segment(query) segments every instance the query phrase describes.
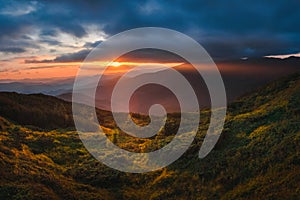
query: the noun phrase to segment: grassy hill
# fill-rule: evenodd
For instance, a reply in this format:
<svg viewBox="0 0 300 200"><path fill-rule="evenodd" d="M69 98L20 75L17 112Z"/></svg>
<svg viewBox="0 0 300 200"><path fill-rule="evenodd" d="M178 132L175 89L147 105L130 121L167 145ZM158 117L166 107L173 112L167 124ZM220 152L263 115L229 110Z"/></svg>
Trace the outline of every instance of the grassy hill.
<svg viewBox="0 0 300 200"><path fill-rule="evenodd" d="M70 103L55 97L42 94L20 94L13 92L0 92L0 115L13 122L17 124L24 125L31 128L36 129L46 130L65 129L69 129L74 130L74 123L72 113L72 104ZM107 111L97 109L97 113L99 117L100 122L105 126L111 127L115 125L112 123L113 119L111 113Z"/></svg>
<svg viewBox="0 0 300 200"><path fill-rule="evenodd" d="M198 160L198 152L205 134L209 120L209 110L203 111L201 117L201 122L197 136L189 150L178 160L164 169L143 174L132 174L120 172L109 168L100 163L91 156L83 146L75 131L63 129L73 124L65 125L65 120L70 118L70 103L51 97L43 95L22 95L14 93L0 93L0 155L0 199L45 199L45 195L49 199L299 199L300 193L300 73L282 79L265 86L250 94L243 97L229 105L226 122L222 136L214 150L204 159ZM172 139L172 134L176 129L178 121L175 115L171 115L166 128L154 138L148 139L135 139L127 136L115 128L110 115L106 113L101 115L109 137L123 148L138 152L147 152L162 146ZM35 118L35 123L25 120L22 113L38 113ZM133 116L141 122L146 120L137 115ZM25 126L29 124L39 127L39 129ZM41 115L45 116L45 122L39 118ZM16 109L9 110L10 106ZM47 116L53 116L53 120Z"/></svg>
<svg viewBox="0 0 300 200"><path fill-rule="evenodd" d="M52 129L73 127L74 123L72 117L72 105L64 101L51 96L49 96L42 94L22 94L6 92L0 92L0 110L1 116L5 117L19 124L24 125L30 125L45 129Z"/></svg>

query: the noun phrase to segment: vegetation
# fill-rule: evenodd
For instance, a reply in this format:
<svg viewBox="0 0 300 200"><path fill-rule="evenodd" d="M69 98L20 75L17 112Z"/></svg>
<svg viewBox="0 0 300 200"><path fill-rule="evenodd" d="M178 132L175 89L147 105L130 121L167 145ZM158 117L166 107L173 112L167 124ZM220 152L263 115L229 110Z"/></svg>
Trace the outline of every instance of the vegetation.
<svg viewBox="0 0 300 200"><path fill-rule="evenodd" d="M225 125L222 136L214 150L201 161L198 157L198 152L206 132L210 114L208 110L202 112L199 130L195 140L187 152L178 160L166 168L153 172L141 174L132 174L120 172L109 168L94 159L85 149L75 131L65 128L73 126L71 119L71 105L61 100L43 95L24 95L13 93L1 93L0 98L0 166L0 199L299 199L300 191L300 73L272 83L252 93L241 98L229 106ZM129 136L119 130L115 125L109 112L97 110L100 122L109 138L116 144L125 149L136 152L148 152L162 147L172 139L179 123L177 114L169 114L168 123L155 137L147 139L138 139ZM135 122L145 125L149 122L147 117L134 114ZM36 116L31 120L23 116Z"/></svg>

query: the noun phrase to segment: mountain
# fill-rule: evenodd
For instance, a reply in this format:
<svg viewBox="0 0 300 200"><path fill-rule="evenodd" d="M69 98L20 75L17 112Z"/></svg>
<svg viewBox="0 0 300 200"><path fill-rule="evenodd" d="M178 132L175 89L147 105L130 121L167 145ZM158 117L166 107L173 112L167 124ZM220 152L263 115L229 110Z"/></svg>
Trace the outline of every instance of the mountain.
<svg viewBox="0 0 300 200"><path fill-rule="evenodd" d="M61 94L66 93L72 92L73 89L74 77L69 77L71 78L61 78L33 79L22 79L17 81L15 80L0 80L0 91L3 92L15 92L19 93L28 94L40 93L48 95L56 96ZM91 84L91 82L93 83L97 77L95 76L89 76L87 77L79 78L79 80L84 88L89 88ZM114 75L105 75L102 79L106 81L111 79L114 78Z"/></svg>
<svg viewBox="0 0 300 200"><path fill-rule="evenodd" d="M300 57L291 57L286 59L270 58L254 58L224 61L219 61L216 63L223 78L226 90L228 102L232 102L238 97L246 93L254 90L258 87L268 83L284 75L300 72L299 63L300 65ZM71 95L73 87L74 77L69 78L50 80L46 79L32 80L20 80L17 82L10 80L3 80L0 84L0 91L24 93L24 94L41 93L58 97L67 101L71 101L72 97ZM164 88L152 84L142 88L137 91L132 99L131 108L133 112L139 112L145 114L149 105L156 103L160 103L165 105L169 111L178 111L178 102L174 100L172 93ZM111 94L115 84L120 79L120 74L106 74L102 76L101 82L98 86L96 97L96 105L99 109L110 110L110 104ZM207 108L210 104L210 99L208 98L206 86L201 77L197 76L195 71L186 70L187 63L173 68L181 72L191 83L197 94L201 108ZM96 76L80 77L79 79L83 96L78 103L87 103L94 100L90 95L86 95L86 91L90 90L94 87L94 83L98 81ZM130 77L127 77L127 83L128 87L146 78L158 77L166 81L172 80L164 70L153 73L149 73ZM179 62L173 58L167 62ZM140 62L152 62L147 59ZM125 108L125 104L120 106Z"/></svg>
<svg viewBox="0 0 300 200"><path fill-rule="evenodd" d="M229 105L225 126L219 142L210 154L202 160L198 159L198 152L206 132L210 114L209 110L203 110L201 114L201 121L198 133L193 143L187 152L179 159L168 167L152 172L141 174L133 174L120 172L109 168L94 159L85 149L75 131L60 128L49 131L32 129L18 124L25 124L22 118L9 118L2 115L6 112L0 112L0 169L0 199L42 199L46 196L50 199L213 199L299 199L300 192L300 74L295 74L278 80L240 98ZM116 145L134 152L145 152L152 151L163 146L172 139L178 123L175 114L170 117L168 126L154 137L147 139L136 139L118 131L113 124L106 127L107 135ZM34 110L34 103L30 104L31 100L37 98L39 103L37 107L42 107L43 103L50 102L42 111L46 114L56 111L49 105L65 105L65 109L71 104L55 98L42 95L26 95L5 93L4 96L12 95L11 104L7 104L7 98L0 98L0 108L9 105L19 105L22 98L24 108L17 114L22 115L23 110L32 109L34 113L39 111ZM108 124L113 118L105 118ZM136 115L139 120L143 121L142 116Z"/></svg>
<svg viewBox="0 0 300 200"><path fill-rule="evenodd" d="M291 57L286 59L264 58L260 58L243 60L218 62L217 65L223 78L228 102L232 102L240 96L285 75L291 74L296 72L300 72L299 66L300 62L300 58L295 58ZM131 98L130 105L131 111L146 114L150 105L157 103L164 105L169 112L174 112L179 110L178 103L174 97L174 94L167 89L154 84L149 84L138 89ZM195 92L198 98L200 108L206 108L210 106L210 101L207 88L203 80L196 70L191 70L191 66L188 64L182 64L172 68L177 70L189 81ZM96 107L107 110L111 109L110 101L112 92L116 84L119 80L122 74L109 78L105 78L99 82L95 97ZM144 80L163 80L166 82L173 82L174 77L170 76L168 70L161 70L155 72L142 74L134 76L126 77L126 81L123 85L124 90L122 90L120 96L128 93L128 89L140 82ZM98 82L94 82L92 78L88 84L83 85L80 92L83 96L78 103L87 103L93 101L92 95L87 94ZM70 92L56 96L67 101L72 101L72 96ZM120 102L120 112L124 111L126 107L125 103ZM189 110L195 110L192 106ZM81 80L83 84L85 81Z"/></svg>
<svg viewBox="0 0 300 200"><path fill-rule="evenodd" d="M42 94L21 94L13 92L0 92L0 110L1 116L11 121L21 125L24 125L33 129L41 129L48 130L61 129L65 129L74 130L74 124L72 112L72 104L70 103L55 97ZM111 127L112 119L112 113L104 110L96 109L99 120L103 126L107 127ZM84 108L87 106L83 105L81 106Z"/></svg>
<svg viewBox="0 0 300 200"><path fill-rule="evenodd" d="M67 82L69 81L61 82L60 81L56 83L31 82L16 82L0 83L0 91L11 92L15 92L27 94L36 93L41 93L49 95L56 95L67 92L72 91L73 83L73 81Z"/></svg>
<svg viewBox="0 0 300 200"><path fill-rule="evenodd" d="M2 116L6 118L16 122L21 125L30 125L45 129L50 129L63 128L74 127L74 124L72 116L72 105L64 101L51 96L49 96L42 94L22 94L6 92L0 92L0 112Z"/></svg>

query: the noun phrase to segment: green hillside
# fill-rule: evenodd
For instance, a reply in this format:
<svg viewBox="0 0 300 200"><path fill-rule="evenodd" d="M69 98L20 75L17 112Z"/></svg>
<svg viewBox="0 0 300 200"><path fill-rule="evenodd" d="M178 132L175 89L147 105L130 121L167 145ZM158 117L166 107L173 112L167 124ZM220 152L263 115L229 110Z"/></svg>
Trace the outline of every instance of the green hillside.
<svg viewBox="0 0 300 200"><path fill-rule="evenodd" d="M0 199L299 199L300 191L300 73L272 83L252 93L241 98L229 106L224 130L222 136L214 150L204 159L198 160L198 152L205 134L209 120L209 111L202 111L200 128L196 138L189 150L177 161L164 169L143 174L132 174L120 172L109 168L95 160L85 149L75 131L63 129L72 126L70 104L61 100L43 95L24 95L13 93L0 93L0 155ZM178 121L174 113L168 120L168 126L155 137L150 139L134 139L115 129L109 113L100 110L101 117L105 116L102 122L106 128L107 134L115 143L123 148L138 152L147 152L162 146L171 140L176 129ZM23 112L36 116L34 122L24 118ZM136 119L140 124L148 119L135 114ZM45 123L37 117L45 115ZM31 127L26 125L32 125L40 128ZM71 124L65 124L69 119ZM9 105L14 107L11 111Z"/></svg>

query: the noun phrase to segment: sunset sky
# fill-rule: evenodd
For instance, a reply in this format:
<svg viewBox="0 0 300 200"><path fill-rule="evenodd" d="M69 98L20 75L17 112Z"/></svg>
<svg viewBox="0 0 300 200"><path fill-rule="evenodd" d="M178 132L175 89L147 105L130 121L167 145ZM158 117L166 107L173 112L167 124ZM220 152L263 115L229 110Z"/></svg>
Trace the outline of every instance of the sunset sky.
<svg viewBox="0 0 300 200"><path fill-rule="evenodd" d="M208 52L216 62L249 58L273 57L284 58L291 56L300 56L300 14L299 10L300 4L299 0L283 1L240 1L236 0L232 1L175 1L78 1L55 0L49 1L20 1L0 0L0 80L39 79L46 78L71 77L75 75L82 61L93 48L109 37L120 32L133 28L151 26L170 28L184 33L198 41ZM135 65L140 64L138 59L126 60L127 61L113 63L114 67L119 68L123 65ZM175 66L181 63L169 61L165 63L171 66Z"/></svg>

